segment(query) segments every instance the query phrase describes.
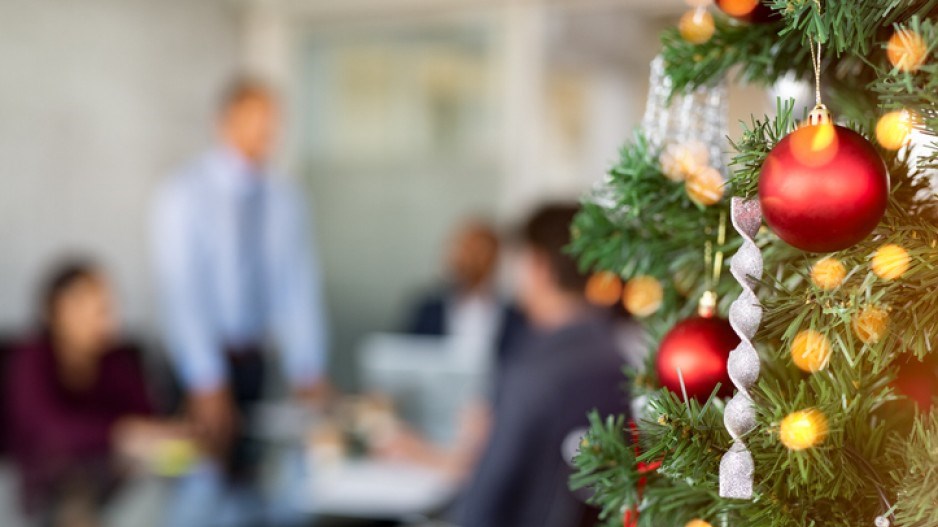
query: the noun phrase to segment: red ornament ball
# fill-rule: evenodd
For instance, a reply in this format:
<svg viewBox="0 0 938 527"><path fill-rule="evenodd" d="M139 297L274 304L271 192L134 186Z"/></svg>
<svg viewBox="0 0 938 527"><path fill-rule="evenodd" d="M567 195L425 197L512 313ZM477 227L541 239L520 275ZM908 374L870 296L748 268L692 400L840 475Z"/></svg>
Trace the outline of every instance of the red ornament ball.
<svg viewBox="0 0 938 527"><path fill-rule="evenodd" d="M726 14L738 20L750 23L764 23L772 21L776 18L775 12L763 2L759 0L717 0L716 5Z"/></svg>
<svg viewBox="0 0 938 527"><path fill-rule="evenodd" d="M875 228L885 212L889 190L889 179L885 163L870 142L856 132L841 126L822 124L801 127L781 140L768 155L761 170L759 185L759 197L766 222L779 237L793 247L810 252L831 252L849 248L867 237Z"/></svg>
<svg viewBox="0 0 938 527"><path fill-rule="evenodd" d="M718 317L702 317L696 316L677 323L665 336L660 345L656 359L656 369L660 383L677 395L682 396L681 381L682 376L688 397L703 400L710 396L717 384L721 383L720 396L731 395L733 390L725 365L730 352L741 341L727 321Z"/></svg>
<svg viewBox="0 0 938 527"><path fill-rule="evenodd" d="M905 396L916 405L919 411L929 411L932 407L935 399L938 395L938 361L927 357L923 363L912 357L899 366L899 370L893 385L898 392Z"/></svg>

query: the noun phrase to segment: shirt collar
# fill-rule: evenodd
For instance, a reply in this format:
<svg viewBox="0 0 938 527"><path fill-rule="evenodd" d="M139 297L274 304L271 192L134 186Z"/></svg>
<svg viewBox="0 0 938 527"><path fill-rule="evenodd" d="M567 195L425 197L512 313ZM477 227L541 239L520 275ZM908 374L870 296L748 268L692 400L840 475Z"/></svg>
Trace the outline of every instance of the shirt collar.
<svg viewBox="0 0 938 527"><path fill-rule="evenodd" d="M256 190L262 186L265 179L263 167L251 162L243 155L229 145L220 144L210 152L210 158L213 168L212 173L214 182L222 188L235 193L241 194Z"/></svg>

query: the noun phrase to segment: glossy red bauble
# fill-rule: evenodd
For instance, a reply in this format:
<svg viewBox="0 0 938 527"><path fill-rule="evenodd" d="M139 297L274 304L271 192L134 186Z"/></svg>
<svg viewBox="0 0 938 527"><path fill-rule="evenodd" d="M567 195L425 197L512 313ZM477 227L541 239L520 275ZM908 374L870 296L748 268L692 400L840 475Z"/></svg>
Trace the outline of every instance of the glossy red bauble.
<svg viewBox="0 0 938 527"><path fill-rule="evenodd" d="M889 178L884 162L870 142L852 130L836 125L802 126L782 139L767 156L761 171L759 183L759 197L766 223L783 240L792 246L808 252L830 252L849 248L867 237L875 228L885 212L889 191Z"/></svg>
<svg viewBox="0 0 938 527"><path fill-rule="evenodd" d="M920 411L929 411L932 407L935 399L938 395L938 361L929 357L924 362L920 362L913 357L900 365L898 373L893 385L898 392L906 397L915 404Z"/></svg>
<svg viewBox="0 0 938 527"><path fill-rule="evenodd" d="M681 379L682 375L688 397L703 400L710 396L717 384L721 384L720 396L732 395L733 387L727 374L726 363L730 351L738 345L740 340L727 321L718 317L707 318L696 316L678 323L669 331L660 344L656 360L657 375L661 384L681 397Z"/></svg>
<svg viewBox="0 0 938 527"><path fill-rule="evenodd" d="M773 10L760 0L717 0L716 5L726 14L738 20L751 23L765 23L774 20L776 16Z"/></svg>

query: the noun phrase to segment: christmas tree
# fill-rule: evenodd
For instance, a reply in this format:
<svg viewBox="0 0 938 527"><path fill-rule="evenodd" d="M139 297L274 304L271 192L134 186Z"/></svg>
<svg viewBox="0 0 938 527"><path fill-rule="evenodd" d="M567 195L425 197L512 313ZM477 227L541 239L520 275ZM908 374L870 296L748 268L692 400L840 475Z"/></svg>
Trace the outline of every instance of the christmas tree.
<svg viewBox="0 0 938 527"><path fill-rule="evenodd" d="M571 250L605 287L621 279L623 305L645 324L655 350L643 372L632 372L633 418L594 415L575 462L574 488L589 488L608 525L673 526L869 526L938 527L938 411L931 408L938 385L938 203L931 179L938 167L938 0L718 0L714 8L696 0L679 25L663 34L662 81L651 92L663 87L671 104L714 92L727 77L768 88L791 76L809 82L818 104L810 112L797 110L793 101L781 100L774 115L756 117L731 139L730 164L692 134L664 138L652 112L574 222ZM711 118L685 105L697 121Z"/></svg>

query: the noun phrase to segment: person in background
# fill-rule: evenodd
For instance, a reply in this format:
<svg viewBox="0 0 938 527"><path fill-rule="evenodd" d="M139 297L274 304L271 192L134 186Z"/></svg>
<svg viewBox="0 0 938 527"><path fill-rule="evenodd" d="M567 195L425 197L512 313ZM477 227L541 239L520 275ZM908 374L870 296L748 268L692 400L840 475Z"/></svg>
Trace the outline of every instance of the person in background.
<svg viewBox="0 0 938 527"><path fill-rule="evenodd" d="M494 350L499 363L507 357L512 344L523 331L525 324L523 316L512 304L499 297L495 287L494 280L499 258L499 239L493 227L481 221L469 221L460 226L451 240L445 256L446 284L424 298L412 311L405 331L417 335L450 336L471 340L484 350Z"/></svg>
<svg viewBox="0 0 938 527"><path fill-rule="evenodd" d="M456 342L456 354L465 354L462 364L468 370L481 366L485 381L481 393L466 401L458 413L454 437L448 444L437 444L406 426L398 426L395 432L373 446L372 454L381 458L421 464L439 472L454 481L462 482L472 469L489 432L491 417L491 384L527 327L524 317L514 304L500 297L495 288L494 280L499 258L500 242L494 228L482 221L472 220L463 223L453 235L445 255L447 284L426 297L413 309L407 329L411 334L452 337Z"/></svg>
<svg viewBox="0 0 938 527"><path fill-rule="evenodd" d="M181 424L155 420L151 417L153 409L136 350L118 342L118 324L107 279L95 265L77 260L59 265L47 281L42 293L39 333L14 348L4 385L11 452L21 477L22 503L28 515L39 515L41 524L62 527L87 527L98 525L99 510L124 476L117 462L118 455L142 441L185 437L187 429Z"/></svg>
<svg viewBox="0 0 938 527"><path fill-rule="evenodd" d="M234 80L222 95L218 120L218 144L168 180L157 197L153 219L155 264L165 323L167 344L187 394L189 412L204 447L212 459L180 486L178 506L172 511L169 524L205 527L217 524L245 525L260 521L254 482L259 458L258 446L245 438L245 409L262 397L265 362L261 350L270 338L280 353L286 379L296 400L317 403L325 391L326 329L320 295L320 281L309 228L309 219L301 192L276 175L269 166L278 127L278 101L270 88L256 79L244 77Z"/></svg>
<svg viewBox="0 0 938 527"><path fill-rule="evenodd" d="M583 296L586 278L578 272L576 262L563 251L570 240L570 227L577 206L557 204L543 207L528 220L523 231L523 246L518 277L519 299L532 328L501 373L497 388L491 437L469 485L456 508L456 524L462 527L573 527L592 524L596 516L568 489L569 465L574 454L568 446L578 444L588 425L587 413L595 408L602 414L627 413L621 370L623 359L616 342L615 330L608 314L589 308Z"/></svg>

